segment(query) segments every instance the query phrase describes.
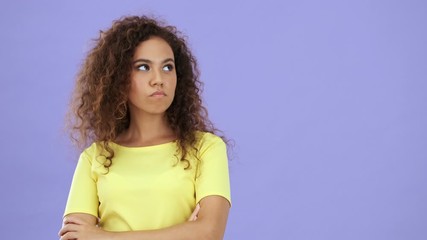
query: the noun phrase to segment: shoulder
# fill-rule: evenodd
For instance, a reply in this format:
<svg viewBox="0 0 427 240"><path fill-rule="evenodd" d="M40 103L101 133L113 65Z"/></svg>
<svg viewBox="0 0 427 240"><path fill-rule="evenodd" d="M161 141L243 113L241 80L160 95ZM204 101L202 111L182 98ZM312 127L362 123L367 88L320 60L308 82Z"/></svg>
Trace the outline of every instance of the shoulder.
<svg viewBox="0 0 427 240"><path fill-rule="evenodd" d="M212 133L208 132L202 132L198 131L197 133L196 131L196 147L198 150L200 154L202 154L206 151L213 148L217 149L221 149L225 150L226 148L226 144L222 138Z"/></svg>
<svg viewBox="0 0 427 240"><path fill-rule="evenodd" d="M203 145L217 143L221 143L225 144L224 140L220 137L214 134L209 132L205 132L197 131L195 135L196 137L196 141L199 145Z"/></svg>
<svg viewBox="0 0 427 240"><path fill-rule="evenodd" d="M93 142L93 143L82 151L81 155L92 156L99 155L99 153L101 153L103 148L102 147L102 143L100 142Z"/></svg>
<svg viewBox="0 0 427 240"><path fill-rule="evenodd" d="M84 149L80 155L80 160L84 159L88 161L92 164L95 159L99 164L103 164L103 163L105 160L105 151L103 146L103 142L93 142L91 145Z"/></svg>

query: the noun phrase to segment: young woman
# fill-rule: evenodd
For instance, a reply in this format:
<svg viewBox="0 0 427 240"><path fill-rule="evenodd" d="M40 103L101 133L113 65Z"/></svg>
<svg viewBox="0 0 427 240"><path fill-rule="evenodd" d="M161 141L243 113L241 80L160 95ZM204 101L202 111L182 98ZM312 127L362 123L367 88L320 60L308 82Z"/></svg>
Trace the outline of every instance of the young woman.
<svg viewBox="0 0 427 240"><path fill-rule="evenodd" d="M152 18L132 16L115 21L110 29L101 33L94 47L89 53L78 76L71 108L74 139L86 147L80 156L74 175L64 215L63 226L59 233L61 239L93 240L98 239L181 240L223 239L229 210L231 204L226 145L222 139L214 134L215 130L201 101L197 64L184 39L175 27L164 25Z"/></svg>

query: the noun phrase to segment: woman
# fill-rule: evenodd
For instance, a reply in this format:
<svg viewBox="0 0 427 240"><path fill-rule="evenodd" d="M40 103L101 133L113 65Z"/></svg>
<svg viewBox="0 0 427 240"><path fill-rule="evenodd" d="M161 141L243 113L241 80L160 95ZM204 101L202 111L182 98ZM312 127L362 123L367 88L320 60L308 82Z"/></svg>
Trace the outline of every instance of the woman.
<svg viewBox="0 0 427 240"><path fill-rule="evenodd" d="M74 175L64 215L63 226L59 233L61 239L76 239L80 240L109 239L166 239L178 240L223 239L230 205L230 197L226 145L222 139L214 134L215 129L208 119L199 94L200 84L196 61L189 50L184 39L175 27L163 25L151 18L133 16L115 21L110 29L101 33L94 48L90 51L78 76L71 109L73 129L77 134L72 137L84 145L88 142L93 143L81 153Z"/></svg>

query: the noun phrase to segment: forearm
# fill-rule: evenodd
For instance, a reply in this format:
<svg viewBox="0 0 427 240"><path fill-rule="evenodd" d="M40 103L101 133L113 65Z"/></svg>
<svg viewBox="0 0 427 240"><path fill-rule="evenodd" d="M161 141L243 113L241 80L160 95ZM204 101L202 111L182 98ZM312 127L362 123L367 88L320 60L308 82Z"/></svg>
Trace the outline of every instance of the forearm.
<svg viewBox="0 0 427 240"><path fill-rule="evenodd" d="M64 225L59 233L61 240L73 240L77 239L82 240L222 240L227 222L228 214L230 205L228 201L222 197L218 196L209 196L204 198L200 202L200 209L197 207L188 221L180 224L165 228L156 230L121 232L108 232L95 225L97 222L97 217L87 214L69 214L64 219Z"/></svg>
<svg viewBox="0 0 427 240"><path fill-rule="evenodd" d="M218 196L209 196L202 199L200 203L200 210L197 215L197 220L193 221L189 221L169 227L157 230L142 231L120 232L111 233L111 240L222 240L225 230L230 206L228 201L222 197Z"/></svg>
<svg viewBox="0 0 427 240"><path fill-rule="evenodd" d="M199 220L187 222L166 228L157 230L139 231L121 232L117 232L111 233L111 240L194 240L221 240L223 237L224 229L219 229L215 225L208 222L204 222Z"/></svg>

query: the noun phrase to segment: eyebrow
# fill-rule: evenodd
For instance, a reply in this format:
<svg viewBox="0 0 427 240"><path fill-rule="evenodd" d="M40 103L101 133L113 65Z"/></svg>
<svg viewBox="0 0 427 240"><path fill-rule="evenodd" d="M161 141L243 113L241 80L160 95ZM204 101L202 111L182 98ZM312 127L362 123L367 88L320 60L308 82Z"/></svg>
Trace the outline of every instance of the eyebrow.
<svg viewBox="0 0 427 240"><path fill-rule="evenodd" d="M134 61L133 60L133 64L140 62L152 63L152 61L148 59L144 59L140 58L142 59L138 59ZM167 62L174 62L174 59L170 58L168 58L164 60L161 62L163 64Z"/></svg>

